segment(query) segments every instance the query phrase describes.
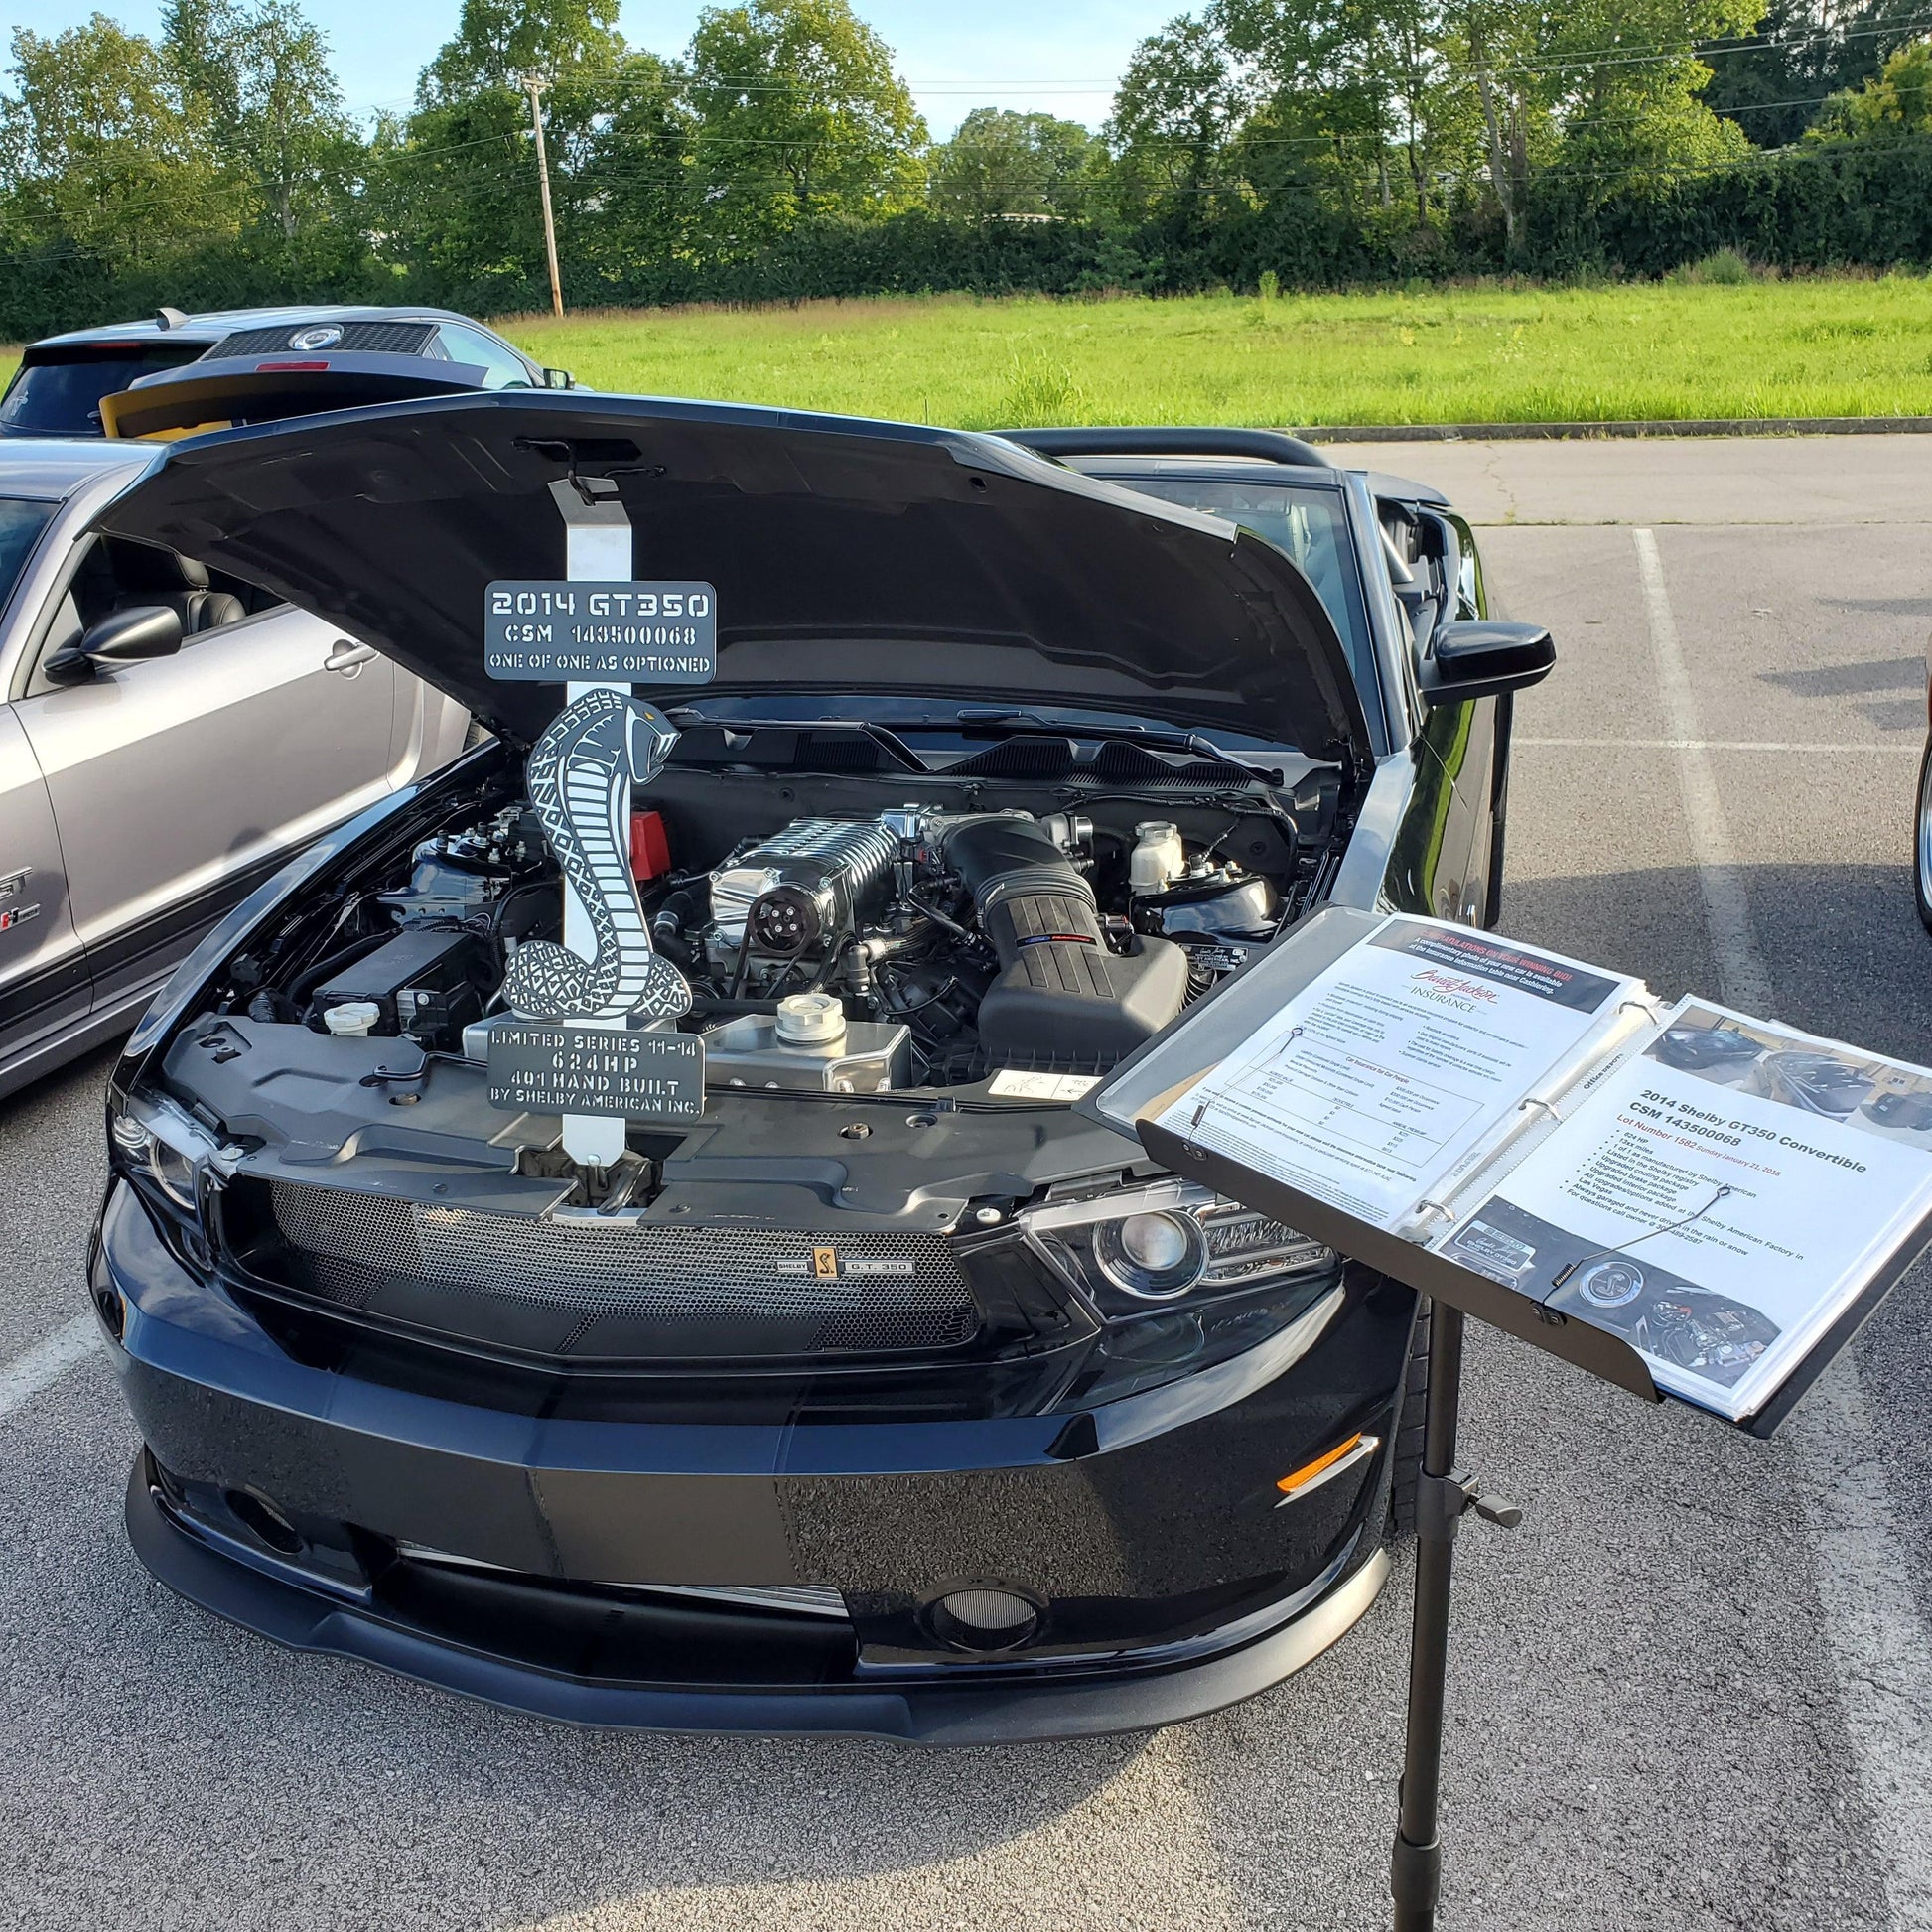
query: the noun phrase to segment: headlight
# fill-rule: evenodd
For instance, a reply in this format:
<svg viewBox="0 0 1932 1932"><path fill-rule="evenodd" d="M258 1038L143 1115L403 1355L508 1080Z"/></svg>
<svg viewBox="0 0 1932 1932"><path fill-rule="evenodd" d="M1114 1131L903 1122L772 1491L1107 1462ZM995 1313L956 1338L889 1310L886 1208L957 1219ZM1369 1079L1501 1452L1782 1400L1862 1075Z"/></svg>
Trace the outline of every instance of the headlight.
<svg viewBox="0 0 1932 1932"><path fill-rule="evenodd" d="M1334 1251L1274 1220L1198 1186L1172 1177L1140 1188L1041 1205L1019 1216L1029 1242L1092 1297L1103 1312L1121 1316L1148 1312L1157 1305L1190 1302L1279 1283L1287 1278L1326 1270L1338 1261Z"/></svg>
<svg viewBox="0 0 1932 1932"><path fill-rule="evenodd" d="M186 1215L198 1216L201 1165L218 1148L214 1137L183 1109L164 1099L144 1095L132 1097L110 1113L109 1130L120 1167L137 1180L155 1190Z"/></svg>
<svg viewBox="0 0 1932 1932"><path fill-rule="evenodd" d="M1198 1284L1207 1270L1207 1248L1198 1220L1183 1211L1154 1209L1097 1224L1093 1232L1092 1255L1103 1275L1124 1293L1150 1301L1167 1301L1182 1296Z"/></svg>

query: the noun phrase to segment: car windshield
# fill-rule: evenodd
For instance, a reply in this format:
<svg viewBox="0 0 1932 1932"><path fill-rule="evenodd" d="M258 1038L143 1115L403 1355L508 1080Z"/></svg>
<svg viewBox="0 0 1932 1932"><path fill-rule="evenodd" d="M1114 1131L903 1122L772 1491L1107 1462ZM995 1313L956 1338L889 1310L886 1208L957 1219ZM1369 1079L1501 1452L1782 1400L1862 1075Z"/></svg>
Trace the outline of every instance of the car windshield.
<svg viewBox="0 0 1932 1932"><path fill-rule="evenodd" d="M98 407L101 397L126 389L139 377L178 366L202 353L205 344L158 345L118 345L111 353L88 351L30 361L19 370L0 402L0 427L12 432L62 436L90 436L102 433Z"/></svg>
<svg viewBox="0 0 1932 1932"><path fill-rule="evenodd" d="M1365 610L1339 491L1327 487L1229 480L1210 476L1167 475L1153 478L1109 478L1137 491L1238 523L1286 552L1313 585L1337 630L1358 679L1366 686L1372 677Z"/></svg>
<svg viewBox="0 0 1932 1932"><path fill-rule="evenodd" d="M0 497L0 609L5 606L38 539L51 520L56 506L48 501Z"/></svg>

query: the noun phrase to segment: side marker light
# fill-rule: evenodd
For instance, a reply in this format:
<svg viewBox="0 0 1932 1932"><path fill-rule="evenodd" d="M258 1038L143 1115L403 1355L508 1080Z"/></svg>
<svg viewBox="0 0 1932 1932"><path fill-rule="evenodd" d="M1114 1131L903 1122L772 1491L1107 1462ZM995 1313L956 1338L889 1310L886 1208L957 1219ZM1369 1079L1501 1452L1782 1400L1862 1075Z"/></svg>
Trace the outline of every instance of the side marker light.
<svg viewBox="0 0 1932 1932"><path fill-rule="evenodd" d="M1358 1432L1344 1440L1326 1452L1278 1480L1276 1487L1284 1493L1277 1507L1308 1494L1375 1453L1382 1444L1379 1437Z"/></svg>

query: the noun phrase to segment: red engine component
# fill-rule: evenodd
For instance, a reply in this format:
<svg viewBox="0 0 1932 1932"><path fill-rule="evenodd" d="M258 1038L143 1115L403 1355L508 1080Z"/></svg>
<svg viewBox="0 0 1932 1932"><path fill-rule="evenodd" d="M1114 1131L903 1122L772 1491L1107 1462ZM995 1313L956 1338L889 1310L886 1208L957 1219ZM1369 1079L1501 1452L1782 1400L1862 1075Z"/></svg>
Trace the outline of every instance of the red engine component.
<svg viewBox="0 0 1932 1932"><path fill-rule="evenodd" d="M631 813L630 860L633 876L641 883L649 883L667 874L671 869L668 837L660 814L654 810L638 810Z"/></svg>

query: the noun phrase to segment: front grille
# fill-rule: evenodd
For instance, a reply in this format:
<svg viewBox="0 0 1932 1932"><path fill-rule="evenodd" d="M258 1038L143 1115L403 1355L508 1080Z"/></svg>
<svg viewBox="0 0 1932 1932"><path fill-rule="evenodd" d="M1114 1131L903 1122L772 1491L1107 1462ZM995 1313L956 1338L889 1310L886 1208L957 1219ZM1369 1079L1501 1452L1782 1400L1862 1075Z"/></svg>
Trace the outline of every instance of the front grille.
<svg viewBox="0 0 1932 1932"><path fill-rule="evenodd" d="M444 1303L457 1332L475 1331L457 1312L468 1303L492 1334L507 1339L519 1309L540 1317L526 1345L543 1353L633 1353L647 1332L666 1353L809 1354L949 1348L971 1340L978 1326L976 1307L949 1245L941 1235L859 1232L836 1235L551 1221L459 1209L277 1179L269 1184L271 1215L285 1245L289 1286L345 1308L389 1312L403 1290L425 1291ZM838 1275L822 1279L812 1273L815 1248L832 1250Z"/></svg>
<svg viewBox="0 0 1932 1932"><path fill-rule="evenodd" d="M434 324L387 321L366 321L338 324L322 323L307 325L299 322L238 332L222 340L207 351L207 359L268 354L302 353L290 340L310 327L340 327L342 339L330 347L347 352L419 354L425 350L434 332Z"/></svg>

